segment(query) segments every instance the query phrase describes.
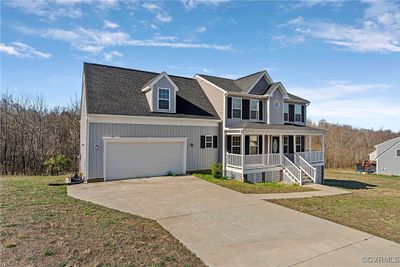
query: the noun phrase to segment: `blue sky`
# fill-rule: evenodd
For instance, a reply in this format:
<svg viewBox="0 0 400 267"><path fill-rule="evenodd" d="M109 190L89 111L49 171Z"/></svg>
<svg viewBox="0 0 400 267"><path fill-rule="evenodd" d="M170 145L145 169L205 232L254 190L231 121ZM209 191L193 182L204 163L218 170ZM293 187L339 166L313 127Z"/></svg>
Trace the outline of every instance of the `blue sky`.
<svg viewBox="0 0 400 267"><path fill-rule="evenodd" d="M43 95L51 106L66 105L75 94L80 95L81 86L82 62L92 62L193 77L197 73L237 78L266 68L274 81L282 81L288 91L311 100L308 115L314 120L323 119L365 128L400 130L400 2L363 2L325 1L245 2L216 0L210 1L171 1L167 2L99 0L51 0L7 1L1 1L1 92L12 92L16 94Z"/></svg>

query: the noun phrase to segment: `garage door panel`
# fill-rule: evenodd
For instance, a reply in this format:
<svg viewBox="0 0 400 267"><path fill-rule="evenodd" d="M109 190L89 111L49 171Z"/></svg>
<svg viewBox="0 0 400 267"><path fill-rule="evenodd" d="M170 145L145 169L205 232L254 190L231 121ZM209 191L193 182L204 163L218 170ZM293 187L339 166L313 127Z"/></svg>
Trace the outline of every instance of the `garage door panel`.
<svg viewBox="0 0 400 267"><path fill-rule="evenodd" d="M137 142L129 143L115 143L111 142L107 144L105 159L106 163L106 179L117 179L141 177L164 175L166 175L168 171L178 174L184 173L184 152L183 150L185 146L183 142L151 142L141 143Z"/></svg>

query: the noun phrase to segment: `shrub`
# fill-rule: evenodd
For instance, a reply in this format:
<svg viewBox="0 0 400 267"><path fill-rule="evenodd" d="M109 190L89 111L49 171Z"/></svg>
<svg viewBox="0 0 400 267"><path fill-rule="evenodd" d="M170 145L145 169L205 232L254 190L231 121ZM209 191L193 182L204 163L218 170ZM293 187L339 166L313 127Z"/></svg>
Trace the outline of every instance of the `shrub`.
<svg viewBox="0 0 400 267"><path fill-rule="evenodd" d="M60 173L67 171L70 166L70 161L66 156L62 155L59 155L52 157L45 161L44 163L47 173L49 173L51 175L57 175Z"/></svg>
<svg viewBox="0 0 400 267"><path fill-rule="evenodd" d="M222 164L220 163L212 163L210 167L211 171L211 175L215 178L219 179L223 177Z"/></svg>

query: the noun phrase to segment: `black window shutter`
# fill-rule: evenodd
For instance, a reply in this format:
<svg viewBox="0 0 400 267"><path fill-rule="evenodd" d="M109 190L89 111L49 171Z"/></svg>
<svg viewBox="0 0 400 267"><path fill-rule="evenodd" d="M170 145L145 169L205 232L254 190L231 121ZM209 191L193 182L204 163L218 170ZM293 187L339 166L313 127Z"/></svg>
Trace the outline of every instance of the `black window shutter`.
<svg viewBox="0 0 400 267"><path fill-rule="evenodd" d="M242 99L242 119L248 120L250 115L249 116L250 112L250 100L246 99Z"/></svg>
<svg viewBox="0 0 400 267"><path fill-rule="evenodd" d="M233 136L229 135L227 137L227 149L228 153L231 153L231 147L232 141L232 137Z"/></svg>
<svg viewBox="0 0 400 267"><path fill-rule="evenodd" d="M259 101L259 120L263 120L263 101Z"/></svg>
<svg viewBox="0 0 400 267"><path fill-rule="evenodd" d="M301 152L304 152L305 150L305 146L304 148L305 144L305 136L301 136Z"/></svg>
<svg viewBox="0 0 400 267"><path fill-rule="evenodd" d="M247 136L246 134L245 139L245 155L249 155L249 150L250 140L250 136Z"/></svg>
<svg viewBox="0 0 400 267"><path fill-rule="evenodd" d="M228 97L228 105L227 110L228 108L227 116L228 118L232 118L232 98L230 97Z"/></svg>
<svg viewBox="0 0 400 267"><path fill-rule="evenodd" d="M200 148L205 148L205 137L203 134L201 137Z"/></svg>
<svg viewBox="0 0 400 267"><path fill-rule="evenodd" d="M218 136L213 136L213 148L217 148L218 144Z"/></svg>
<svg viewBox="0 0 400 267"><path fill-rule="evenodd" d="M303 105L302 104L301 109L302 121L304 124L305 120L305 106Z"/></svg>
<svg viewBox="0 0 400 267"><path fill-rule="evenodd" d="M258 153L261 154L262 154L263 141L263 137L261 134L258 139Z"/></svg>
<svg viewBox="0 0 400 267"><path fill-rule="evenodd" d="M289 120L290 122L294 122L294 106L293 104L289 104Z"/></svg>

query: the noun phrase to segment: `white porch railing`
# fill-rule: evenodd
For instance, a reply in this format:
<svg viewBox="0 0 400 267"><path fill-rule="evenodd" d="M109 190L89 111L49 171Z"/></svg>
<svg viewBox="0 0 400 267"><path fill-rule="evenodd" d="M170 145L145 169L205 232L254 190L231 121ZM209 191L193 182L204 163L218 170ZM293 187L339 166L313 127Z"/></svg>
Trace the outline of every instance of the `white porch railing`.
<svg viewBox="0 0 400 267"><path fill-rule="evenodd" d="M306 151L304 152L298 152L296 153L308 162L311 163L324 162L324 152L322 151Z"/></svg>
<svg viewBox="0 0 400 267"><path fill-rule="evenodd" d="M245 165L254 164L263 164L263 155L261 154L257 154L255 155L245 155Z"/></svg>
<svg viewBox="0 0 400 267"><path fill-rule="evenodd" d="M265 157L265 164L268 165L280 165L281 163L281 155L277 153L273 154L268 154L264 155Z"/></svg>
<svg viewBox="0 0 400 267"><path fill-rule="evenodd" d="M302 178L301 169L296 166L293 162L289 160L286 156L282 155L282 165L285 169L291 176L299 185L302 185Z"/></svg>
<svg viewBox="0 0 400 267"><path fill-rule="evenodd" d="M226 162L227 166L236 167L242 167L242 155L238 154L226 153Z"/></svg>
<svg viewBox="0 0 400 267"><path fill-rule="evenodd" d="M316 182L316 168L314 167L303 158L298 154L300 153L295 153L294 156L294 162L305 174L311 178L314 183Z"/></svg>

